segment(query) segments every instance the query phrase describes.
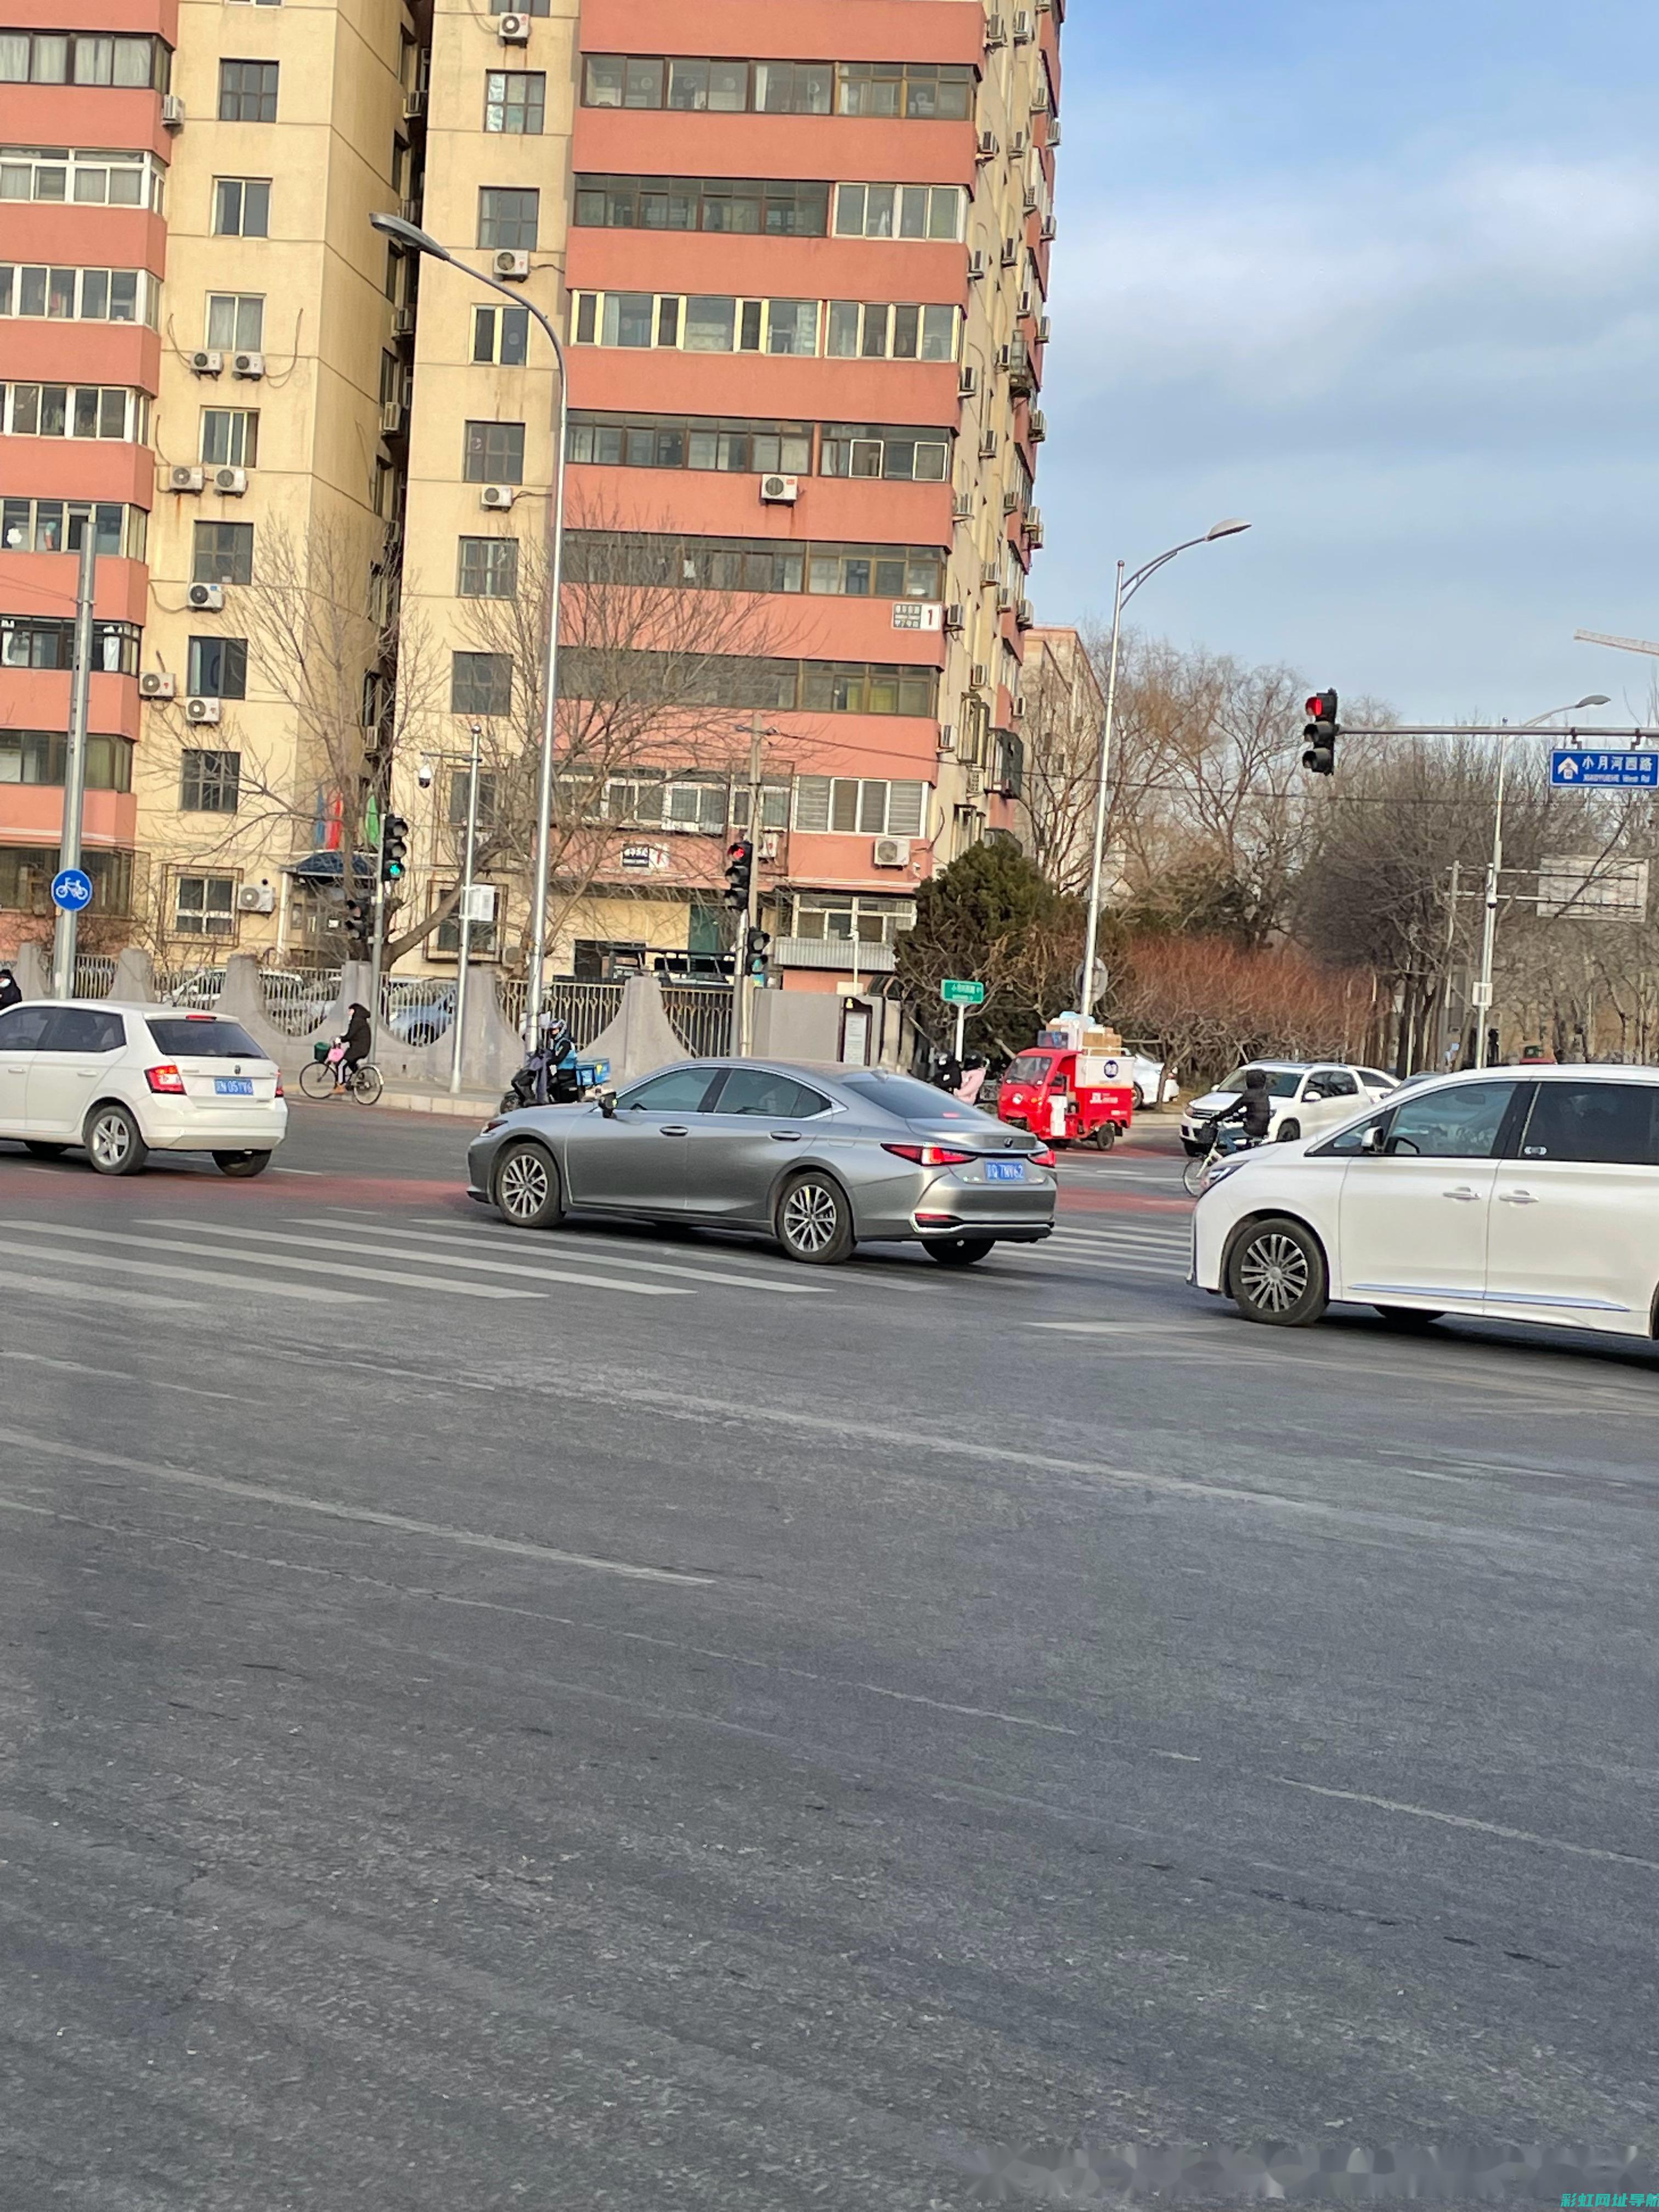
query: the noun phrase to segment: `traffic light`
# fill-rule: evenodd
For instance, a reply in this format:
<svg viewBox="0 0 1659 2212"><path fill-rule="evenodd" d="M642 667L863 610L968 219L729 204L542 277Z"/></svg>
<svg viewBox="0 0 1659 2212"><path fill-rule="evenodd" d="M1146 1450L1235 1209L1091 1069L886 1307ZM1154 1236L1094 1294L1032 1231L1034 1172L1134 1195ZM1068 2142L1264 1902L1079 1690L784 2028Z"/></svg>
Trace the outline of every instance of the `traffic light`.
<svg viewBox="0 0 1659 2212"><path fill-rule="evenodd" d="M1304 733L1308 746L1303 755L1303 765L1314 775L1334 775L1335 744L1340 732L1338 720L1338 693L1334 690L1326 690L1308 698L1304 705L1307 720Z"/></svg>
<svg viewBox="0 0 1659 2212"><path fill-rule="evenodd" d="M367 944L369 933L369 916L366 902L359 897L346 897L343 906L344 927L349 936L362 944Z"/></svg>
<svg viewBox="0 0 1659 2212"><path fill-rule="evenodd" d="M727 863L725 872L727 887L724 895L725 903L735 911L746 912L749 905L754 860L754 846L751 840L741 837L730 844L727 852Z"/></svg>
<svg viewBox="0 0 1659 2212"><path fill-rule="evenodd" d="M744 963L746 972L753 977L764 976L771 940L770 933L758 927L751 927L746 933L744 948Z"/></svg>
<svg viewBox="0 0 1659 2212"><path fill-rule="evenodd" d="M387 813L383 819L381 847L381 879L389 884L399 882L406 873L409 829L405 818L393 813Z"/></svg>

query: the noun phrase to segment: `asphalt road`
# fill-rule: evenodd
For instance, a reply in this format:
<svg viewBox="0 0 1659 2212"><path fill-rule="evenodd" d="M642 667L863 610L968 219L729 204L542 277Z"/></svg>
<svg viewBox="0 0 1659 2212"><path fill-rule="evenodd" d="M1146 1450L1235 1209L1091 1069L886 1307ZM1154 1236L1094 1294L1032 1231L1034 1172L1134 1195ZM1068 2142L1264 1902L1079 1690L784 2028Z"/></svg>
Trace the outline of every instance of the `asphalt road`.
<svg viewBox="0 0 1659 2212"><path fill-rule="evenodd" d="M0 2206L129 2212L469 2212L491 2207L922 2209L968 2204L975 2147L1128 2142L1593 2141L1657 2151L1655 1352L1472 1325L1404 1340L1357 1311L1299 1335L1253 1329L1183 1283L1186 1207L1168 1137L1066 1166L1062 1235L961 1275L899 1251L820 1273L733 1241L606 1226L531 1238L493 1224L459 1194L463 1128L346 1107L300 1108L280 1170L246 1185L186 1165L115 1183L0 1146Z"/></svg>

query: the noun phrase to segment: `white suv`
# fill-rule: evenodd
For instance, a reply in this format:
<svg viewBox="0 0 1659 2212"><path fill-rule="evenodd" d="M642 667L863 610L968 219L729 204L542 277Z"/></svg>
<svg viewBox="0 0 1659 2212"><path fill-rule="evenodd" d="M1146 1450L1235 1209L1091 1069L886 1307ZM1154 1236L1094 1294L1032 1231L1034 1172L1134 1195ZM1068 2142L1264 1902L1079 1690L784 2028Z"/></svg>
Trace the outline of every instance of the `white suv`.
<svg viewBox="0 0 1659 2212"><path fill-rule="evenodd" d="M1316 1322L1331 1299L1369 1303L1398 1324L1420 1325L1448 1312L1652 1336L1659 1299L1659 1068L1553 1066L1465 1073L1413 1088L1328 1138L1237 1154L1215 1170L1194 1214L1194 1280L1205 1290L1231 1295L1247 1318L1286 1326Z"/></svg>
<svg viewBox="0 0 1659 2212"><path fill-rule="evenodd" d="M0 1012L0 1136L19 1138L37 1156L57 1157L73 1146L84 1146L92 1167L107 1176L137 1172L150 1150L209 1152L226 1175L244 1178L261 1173L286 1133L287 1110L277 1068L239 1024L210 1012L105 1001L26 1001Z"/></svg>
<svg viewBox="0 0 1659 2212"><path fill-rule="evenodd" d="M1255 1068L1267 1075L1272 1118L1270 1138L1287 1142L1339 1126L1368 1101L1382 1098L1395 1086L1395 1079L1382 1072L1350 1064L1256 1060L1242 1066L1214 1090L1190 1102L1182 1116L1182 1136L1186 1151L1194 1157L1208 1149L1201 1125L1212 1116L1234 1105L1245 1088L1245 1075Z"/></svg>

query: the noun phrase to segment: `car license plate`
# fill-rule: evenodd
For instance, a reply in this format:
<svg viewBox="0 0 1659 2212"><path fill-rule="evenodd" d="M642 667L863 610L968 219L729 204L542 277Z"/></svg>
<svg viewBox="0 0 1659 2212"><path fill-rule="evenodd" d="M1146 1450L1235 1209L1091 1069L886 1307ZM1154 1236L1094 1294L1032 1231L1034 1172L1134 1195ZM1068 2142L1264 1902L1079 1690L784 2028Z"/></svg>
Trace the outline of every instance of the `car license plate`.
<svg viewBox="0 0 1659 2212"><path fill-rule="evenodd" d="M991 1181L1009 1182L1024 1180L1024 1163L1018 1160L1010 1161L992 1160L987 1163L987 1179Z"/></svg>
<svg viewBox="0 0 1659 2212"><path fill-rule="evenodd" d="M215 1087L216 1095L252 1097L255 1085L251 1078L215 1078Z"/></svg>

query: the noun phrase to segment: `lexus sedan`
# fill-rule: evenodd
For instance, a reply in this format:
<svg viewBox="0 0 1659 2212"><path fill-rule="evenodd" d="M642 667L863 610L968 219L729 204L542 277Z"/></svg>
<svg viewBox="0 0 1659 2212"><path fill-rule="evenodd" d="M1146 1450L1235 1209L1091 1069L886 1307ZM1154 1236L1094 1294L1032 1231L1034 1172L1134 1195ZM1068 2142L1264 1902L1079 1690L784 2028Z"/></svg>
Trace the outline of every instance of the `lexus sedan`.
<svg viewBox="0 0 1659 2212"><path fill-rule="evenodd" d="M702 1224L772 1236L790 1259L818 1265L846 1261L859 1242L919 1242L940 1265L965 1267L982 1260L998 1241L1035 1243L1051 1233L1056 1201L1053 1154L1029 1135L909 1077L887 1072L705 1059L670 1066L620 1092L580 1104L523 1109L490 1121L469 1149L469 1195L520 1228L556 1228L570 1210Z"/></svg>

